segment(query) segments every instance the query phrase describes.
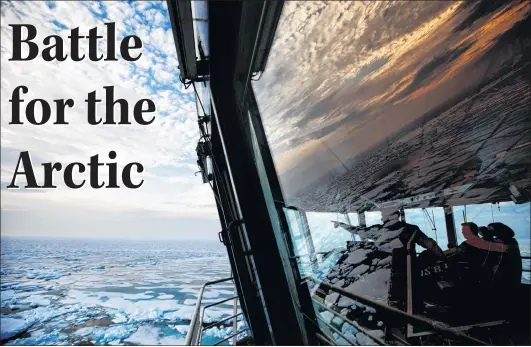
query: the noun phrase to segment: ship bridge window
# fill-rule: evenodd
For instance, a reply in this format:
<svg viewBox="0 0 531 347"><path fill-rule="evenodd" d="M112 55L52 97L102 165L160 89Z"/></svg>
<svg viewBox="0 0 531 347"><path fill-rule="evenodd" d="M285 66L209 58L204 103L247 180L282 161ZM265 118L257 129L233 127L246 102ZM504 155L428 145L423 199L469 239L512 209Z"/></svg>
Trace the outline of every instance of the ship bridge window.
<svg viewBox="0 0 531 347"><path fill-rule="evenodd" d="M522 259L523 268L522 275L522 283L531 284L530 261L530 246L531 242L530 238L531 232L530 211L531 207L529 202L521 204L516 204L513 202L501 202L492 204L494 203L457 206L453 209L457 234L457 239L459 244L465 242L465 238L461 232L461 224L465 222L474 222L478 227L487 226L492 223L502 223L510 227L514 233L514 239L517 241Z"/></svg>
<svg viewBox="0 0 531 347"><path fill-rule="evenodd" d="M360 294L402 310L440 320L451 326L469 327L471 321L491 324L482 310L479 293L495 293L494 288L506 290L504 298L522 298L519 283L482 281L494 277L478 270L475 256L470 256L468 265L454 256L463 254L458 246L466 239L461 232L462 212L466 204L467 220L483 226L497 221L514 230L519 245L529 245L529 228L531 121L528 114L531 103L528 74L531 43L528 32L531 8L523 2L508 2L491 5L489 0L474 2L393 2L368 1L350 2L285 2L265 71L254 77L252 83L285 204L297 208L307 221L307 238L312 240L317 261L322 261L313 273L319 280L311 289L315 300L349 316L367 329L383 337L386 323L381 316L363 310L360 305L331 290L320 290L325 282L355 295ZM390 211L390 220L379 211L403 208L407 225L391 222L397 215ZM400 329L408 343L423 344L416 333L429 333ZM481 275L482 287L469 287L477 283L458 280ZM476 254L483 252L490 244L481 239L469 242L482 246ZM351 343L365 343L360 336L345 334ZM329 322L327 310L319 307L316 314ZM477 300L459 301L467 291ZM498 306L490 310L504 316L503 308ZM356 221L346 217L363 210ZM512 271L516 262L496 275ZM454 299L445 301L449 292L455 293ZM417 285L425 287L410 294ZM522 257L530 252L521 247ZM520 314L529 316L529 307ZM453 264L440 267L446 260Z"/></svg>
<svg viewBox="0 0 531 347"><path fill-rule="evenodd" d="M306 215L311 233L314 241L316 252L328 252L334 249L344 249L347 241L351 241L354 240L354 235L343 228L338 227L336 222L352 225L351 222L350 217L344 214L319 212L308 212Z"/></svg>
<svg viewBox="0 0 531 347"><path fill-rule="evenodd" d="M192 1L192 19L193 21L196 47L196 51L197 59L201 59L210 55L208 41L208 15L207 2L199 0L200 1Z"/></svg>
<svg viewBox="0 0 531 347"><path fill-rule="evenodd" d="M424 234L437 242L437 243L443 250L448 249L448 239L444 213L444 209L440 206L435 208L428 208L406 209L405 210L406 223L417 225ZM422 247L417 244L416 249L417 253L422 252Z"/></svg>
<svg viewBox="0 0 531 347"><path fill-rule="evenodd" d="M379 225L383 224L382 215L383 214L379 211L367 211L369 212L364 212L366 221L366 226L369 227L380 224Z"/></svg>

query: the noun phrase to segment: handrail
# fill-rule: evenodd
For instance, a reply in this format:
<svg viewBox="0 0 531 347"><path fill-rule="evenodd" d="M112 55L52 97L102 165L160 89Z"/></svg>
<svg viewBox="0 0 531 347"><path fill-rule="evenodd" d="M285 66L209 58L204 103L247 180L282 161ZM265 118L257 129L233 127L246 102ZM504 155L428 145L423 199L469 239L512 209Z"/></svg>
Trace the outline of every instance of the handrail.
<svg viewBox="0 0 531 347"><path fill-rule="evenodd" d="M347 291L342 288L329 284L312 276L310 279L314 282L346 297L364 304L372 306L393 315L398 316L403 319L408 323L416 324L422 327L434 330L451 337L460 339L464 339L475 344L488 345L487 343L446 326L446 324L420 316L408 313L388 305L384 304L373 299L362 295L352 293Z"/></svg>
<svg viewBox="0 0 531 347"><path fill-rule="evenodd" d="M190 328L187 333L184 345L197 345L200 335L201 334L197 334L198 319L200 314L201 308L201 304L205 288L208 286L228 281L233 280L233 277L225 278L207 282L203 284L198 295L196 305L190 324Z"/></svg>
<svg viewBox="0 0 531 347"><path fill-rule="evenodd" d="M213 327L220 325L220 324L232 319L238 317L244 313L242 312L236 314L223 319L210 324L204 327L203 330L206 330Z"/></svg>
<svg viewBox="0 0 531 347"><path fill-rule="evenodd" d="M206 309L217 305L222 304L228 301L238 299L238 296L234 296L216 302L205 306L206 307L201 308L201 317L199 321L203 322L204 317L204 313ZM201 345L203 331L211 327L205 327L207 328L200 327L199 330L199 336L197 345Z"/></svg>
<svg viewBox="0 0 531 347"><path fill-rule="evenodd" d="M230 298L223 299L214 303L209 304L202 308L202 314L204 314L204 310L211 307L221 304L222 304L228 301L237 299L238 297L239 296L234 296L232 297L228 297ZM203 317L204 316L200 317L203 318Z"/></svg>

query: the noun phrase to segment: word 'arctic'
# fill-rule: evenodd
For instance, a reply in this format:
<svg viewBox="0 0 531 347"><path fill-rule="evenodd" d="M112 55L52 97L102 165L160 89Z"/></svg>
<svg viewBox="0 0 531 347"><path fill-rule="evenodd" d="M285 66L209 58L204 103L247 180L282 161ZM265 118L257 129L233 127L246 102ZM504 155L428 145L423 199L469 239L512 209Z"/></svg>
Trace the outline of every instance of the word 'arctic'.
<svg viewBox="0 0 531 347"><path fill-rule="evenodd" d="M106 29L106 49L105 54L98 52L98 46L99 40L105 37L98 34L98 27L90 29L87 36L80 35L79 28L72 28L68 37L70 41L70 58L74 61L81 61L85 59L86 55L80 52L80 43L84 42L88 42L88 59L92 61L117 61L115 44L116 38L115 23L105 23ZM26 61L35 59L39 54L39 45L34 41L38 34L35 26L28 24L10 24L13 29L13 55L10 61ZM58 35L48 35L41 41L44 46L41 52L42 58L46 61L64 61L69 57L65 52L63 38ZM130 52L142 48L142 41L138 36L134 35L124 36L120 43L120 53L123 58L128 61L137 61L141 56L143 52ZM22 29L26 29L24 34ZM23 47L25 48L23 57Z"/></svg>
<svg viewBox="0 0 531 347"><path fill-rule="evenodd" d="M79 189L85 185L86 179L78 180L74 180L74 169L78 172L77 176L84 177L80 175L86 171L86 166L89 168L89 179L91 188L119 188L118 181L118 170L117 163L113 162L105 164L100 162L98 155L93 155L90 159L89 163L85 166L83 163L75 162L69 164L64 167L63 176L65 185L70 188L75 189ZM6 187L9 189L15 189L19 188L16 182L17 176L24 176L26 183L25 188L35 189L36 188L58 188L54 183L54 171L60 172L63 168L62 163L43 163L44 173L44 184L39 185L36 179L29 152L25 151L20 153L19 159L10 185ZM141 187L144 181L143 179L138 183L132 182L131 171L136 165L136 173L142 173L144 168L140 163L134 162L127 164L123 167L121 176L123 184L128 188L135 189ZM100 182L99 167L108 166L108 181L105 187L105 181ZM116 159L116 151L109 151L109 159Z"/></svg>

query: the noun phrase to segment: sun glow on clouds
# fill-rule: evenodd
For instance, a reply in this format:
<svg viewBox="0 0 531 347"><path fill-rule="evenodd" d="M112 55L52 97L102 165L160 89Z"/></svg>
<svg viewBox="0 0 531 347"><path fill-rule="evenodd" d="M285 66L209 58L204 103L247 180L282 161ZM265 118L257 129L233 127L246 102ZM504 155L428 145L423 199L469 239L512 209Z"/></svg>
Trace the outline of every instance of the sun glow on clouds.
<svg viewBox="0 0 531 347"><path fill-rule="evenodd" d="M485 0L476 2L420 1L334 1L324 2L290 1L285 3L265 73L254 85L262 117L277 169L286 191L294 192L334 171L344 170L341 162L333 157L327 147L344 162L349 162L401 128L448 101L473 89L496 74L501 66L519 60L518 49L507 48L498 38L529 16L529 1L510 1L505 4ZM496 44L502 45L496 56L489 53Z"/></svg>
<svg viewBox="0 0 531 347"><path fill-rule="evenodd" d="M138 236L192 238L211 236L217 217L212 192L195 177L195 144L199 138L193 94L179 83L178 64L166 5L164 1L123 2L20 2L2 3L1 101L2 187L2 234L44 234L38 229L47 230L48 234L81 236L74 230L65 230L61 223L64 213L75 213L79 224L90 224L91 236L111 236L121 234L112 229L112 219L120 220L120 225L125 228L131 227L138 218L163 218L167 223L157 223L158 230L137 230ZM143 42L143 56L136 62L119 61L45 62L39 57L29 62L8 62L12 54L12 31L8 24L33 24L38 29L37 43L47 35L56 34L64 38L66 54L70 53L68 37L72 28L79 27L81 35L87 34L90 28L97 27L100 35L105 32L105 22L116 22L117 40L135 33ZM72 190L60 185L59 173L55 181L59 188L31 193L24 190L13 191L4 189L11 181L19 153L26 150L30 152L38 182L42 180L41 162L88 162L90 156L99 154L101 161L106 162L109 150L116 150L119 169L128 162L136 161L144 164L144 185L139 189L86 189ZM87 124L85 99L88 93L95 90L102 98L103 86L115 86L115 97L128 99L130 107L139 99L150 98L155 102L157 109L155 121L150 125L110 125L92 126ZM35 97L50 100L69 97L76 101L75 107L66 112L69 125L39 125L9 125L11 105L8 101L14 88L20 85L28 86L30 92L22 98L27 102ZM26 222L36 218L37 212L47 211L46 217L21 229L20 217L15 218L10 212L23 211ZM182 219L195 230L178 230ZM88 53L88 45L80 44L81 53ZM104 216L105 223L97 221L96 215ZM101 42L100 53L105 47L107 42ZM104 109L100 107L97 114L103 115Z"/></svg>

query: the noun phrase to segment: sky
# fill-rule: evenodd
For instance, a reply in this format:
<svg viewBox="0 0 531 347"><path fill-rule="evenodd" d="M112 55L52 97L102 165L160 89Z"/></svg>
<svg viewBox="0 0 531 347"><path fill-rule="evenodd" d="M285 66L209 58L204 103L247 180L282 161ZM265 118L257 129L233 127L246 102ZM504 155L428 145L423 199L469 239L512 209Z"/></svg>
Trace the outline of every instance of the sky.
<svg viewBox="0 0 531 347"><path fill-rule="evenodd" d="M197 170L195 148L198 139L197 116L192 89L185 90L179 81L178 64L165 1L105 2L14 2L2 2L1 101L1 217L2 235L30 235L144 238L215 239L220 228L214 198L209 186L193 175ZM258 81L253 83L277 170L284 184L287 173L296 178L283 186L285 195L307 184L340 165L325 149L329 146L342 160L348 160L451 96L479 83L488 75L513 58L510 51L495 61L482 61L499 36L529 15L529 6L518 0L506 5L485 1L486 6L454 1L392 1L388 2L350 1L286 1L266 69ZM116 21L119 39L132 33L143 40L143 55L138 61L98 62L45 62L40 57L30 62L11 62L11 24L28 23L37 26L39 40L52 33L67 38L71 28L79 27L82 35L95 26L104 34L104 22ZM104 162L110 149L116 151L119 167L133 161L142 163L144 184L140 189L69 189L61 185L62 177L57 174L58 190L8 190L20 151L30 151L38 179L42 180L41 162L86 162L97 153ZM90 91L102 92L105 85L115 85L116 95L132 102L142 98L151 98L157 106L155 122L149 126L131 125L89 126L82 102ZM71 98L81 102L67 114L70 125L9 125L11 91L21 83L30 88L26 100L39 97L44 99Z"/></svg>
<svg viewBox="0 0 531 347"><path fill-rule="evenodd" d="M197 170L195 148L199 136L195 103L191 88L186 91L179 81L178 62L165 1L111 2L76 2L72 1L42 2L15 2L2 2L1 79L1 235L139 238L162 239L217 239L219 224L214 198L209 186L202 183L201 178L193 175ZM117 40L134 33L143 41L142 57L135 62L127 62L119 56L119 61L46 62L40 57L28 62L8 61L12 54L12 29L7 25L21 23L34 25L38 32L37 41L43 49L42 39L51 34L59 35L64 39L66 53L70 53L69 39L70 29L78 27L82 35L95 26L105 38L105 22L116 22ZM109 150L116 150L119 169L129 162L140 162L145 168L143 174L133 174L133 180L145 179L140 189L93 189L86 187L76 190L64 186L62 174L56 172L54 181L58 189L7 190L6 186L10 183L21 151L29 151L38 182L43 182L42 162L61 162L63 166L75 161L88 163L90 157L98 154L101 162L109 162L108 155ZM118 125L92 126L87 124L85 98L92 90L103 96L103 86L115 86L115 96L127 99L131 106L139 99L148 98L154 101L157 108L155 120L151 125ZM20 85L28 86L29 92L23 99L41 98L49 101L60 98L73 98L77 104L67 112L68 125L13 125L9 125L11 105L8 101L14 88ZM80 43L81 52L88 52L88 43ZM107 42L101 39L100 52L104 51Z"/></svg>

